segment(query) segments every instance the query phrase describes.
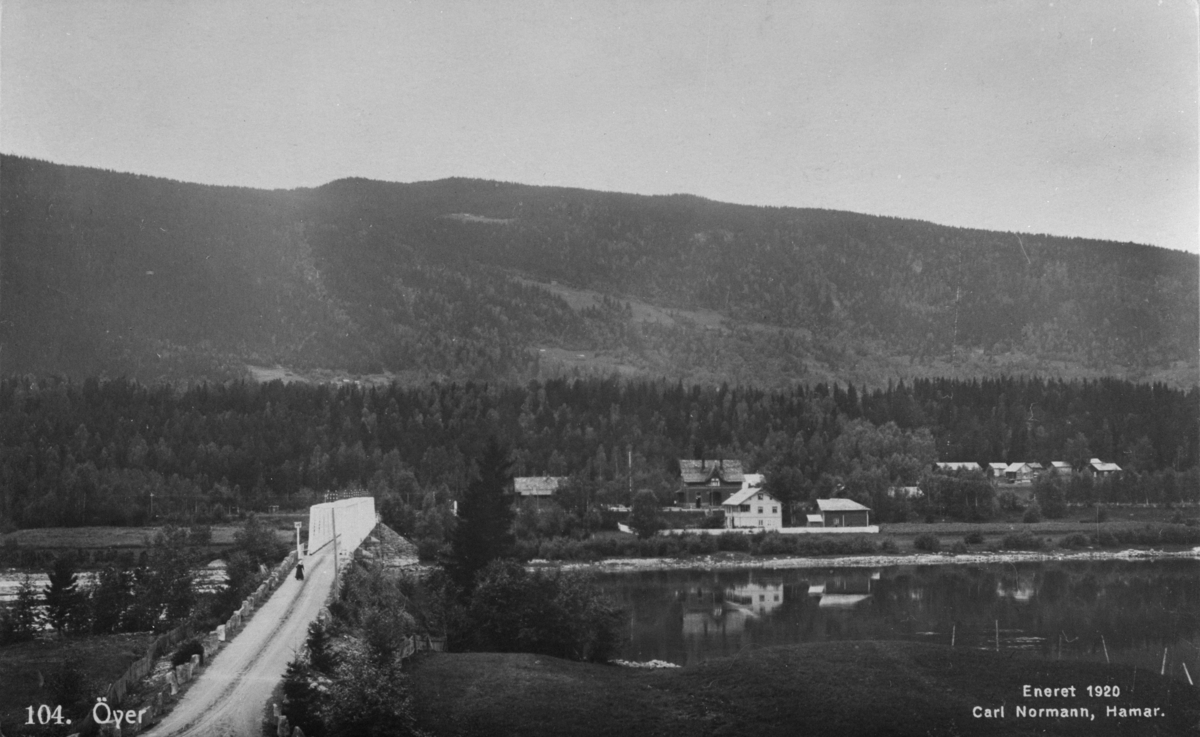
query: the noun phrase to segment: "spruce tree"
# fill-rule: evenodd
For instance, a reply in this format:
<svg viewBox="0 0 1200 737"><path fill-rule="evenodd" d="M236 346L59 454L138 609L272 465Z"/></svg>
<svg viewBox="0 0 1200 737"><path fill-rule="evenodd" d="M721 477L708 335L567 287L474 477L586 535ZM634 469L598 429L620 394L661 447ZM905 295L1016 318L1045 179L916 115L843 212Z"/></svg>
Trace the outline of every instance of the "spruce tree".
<svg viewBox="0 0 1200 737"><path fill-rule="evenodd" d="M78 589L77 577L73 559L69 556L61 556L56 558L48 574L50 583L44 588L45 620L62 636L80 631L83 627L85 616L83 593Z"/></svg>
<svg viewBox="0 0 1200 737"><path fill-rule="evenodd" d="M478 464L478 476L471 481L459 505L457 522L452 537L450 555L444 566L452 580L466 593L473 589L476 574L491 561L509 555L513 542L511 527L514 515L512 503L510 463L505 452L493 437Z"/></svg>

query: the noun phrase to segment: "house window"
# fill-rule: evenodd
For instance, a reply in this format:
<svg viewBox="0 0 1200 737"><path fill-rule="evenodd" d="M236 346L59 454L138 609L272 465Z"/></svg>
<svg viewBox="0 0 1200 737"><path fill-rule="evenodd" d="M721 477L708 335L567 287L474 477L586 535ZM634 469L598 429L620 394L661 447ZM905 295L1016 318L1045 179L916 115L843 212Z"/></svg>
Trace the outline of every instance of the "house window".
<svg viewBox="0 0 1200 737"><path fill-rule="evenodd" d="M760 502L763 498L763 495L761 493L757 495L757 498Z"/></svg>
<svg viewBox="0 0 1200 737"><path fill-rule="evenodd" d="M757 509L757 513L760 514L764 513L763 512L763 507L758 507Z"/></svg>
<svg viewBox="0 0 1200 737"><path fill-rule="evenodd" d="M778 507L774 506L770 509L772 509L772 514L774 514L778 513Z"/></svg>

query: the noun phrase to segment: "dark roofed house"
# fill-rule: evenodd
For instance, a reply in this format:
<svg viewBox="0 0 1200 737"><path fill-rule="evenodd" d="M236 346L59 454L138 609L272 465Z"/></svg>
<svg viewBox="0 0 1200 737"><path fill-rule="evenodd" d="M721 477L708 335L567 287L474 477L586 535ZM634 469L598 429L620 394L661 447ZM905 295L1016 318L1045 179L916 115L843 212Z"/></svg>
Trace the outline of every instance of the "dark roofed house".
<svg viewBox="0 0 1200 737"><path fill-rule="evenodd" d="M864 527L869 526L869 515L870 509L850 499L838 498L840 499L818 499L817 504L824 521L824 527Z"/></svg>
<svg viewBox="0 0 1200 737"><path fill-rule="evenodd" d="M565 477L538 476L540 477L515 477L513 480L515 493L522 498L535 497L551 497L565 481Z"/></svg>
<svg viewBox="0 0 1200 737"><path fill-rule="evenodd" d="M741 460L680 459L679 463L681 476L681 487L677 494L677 505L700 508L705 507L720 507L729 496L742 490L744 477Z"/></svg>

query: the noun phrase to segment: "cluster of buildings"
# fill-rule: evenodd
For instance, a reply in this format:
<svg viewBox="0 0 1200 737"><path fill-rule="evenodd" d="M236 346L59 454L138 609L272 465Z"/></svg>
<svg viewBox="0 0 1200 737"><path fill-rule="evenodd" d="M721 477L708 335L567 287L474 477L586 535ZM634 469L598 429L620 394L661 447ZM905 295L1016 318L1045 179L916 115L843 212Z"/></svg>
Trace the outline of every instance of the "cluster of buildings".
<svg viewBox="0 0 1200 737"><path fill-rule="evenodd" d="M724 511L726 529L783 529L783 504L764 488L764 475L744 473L740 460L680 459L680 486L675 495L676 508ZM870 508L848 499L819 499L816 510L806 515L804 526L812 528L856 528L870 526ZM567 479L560 477L519 477L514 480L514 489L521 498L543 498L551 496Z"/></svg>
<svg viewBox="0 0 1200 737"><path fill-rule="evenodd" d="M1051 473L1066 475L1074 474L1074 470L1070 463L1062 461L1052 461L1046 464L1031 461L1008 463L996 462L988 463L986 469L976 462L939 462L934 464L934 470L943 472L972 471L983 473L995 483L1022 484L1030 484L1040 475ZM1104 477L1121 471L1120 466L1114 463L1105 462L1093 457L1084 469L1097 477Z"/></svg>

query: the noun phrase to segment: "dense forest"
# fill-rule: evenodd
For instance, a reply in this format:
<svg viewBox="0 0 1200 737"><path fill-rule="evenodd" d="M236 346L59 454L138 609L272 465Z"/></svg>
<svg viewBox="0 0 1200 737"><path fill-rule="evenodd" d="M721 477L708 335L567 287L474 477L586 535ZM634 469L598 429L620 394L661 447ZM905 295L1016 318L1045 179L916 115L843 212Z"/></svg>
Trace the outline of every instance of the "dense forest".
<svg viewBox="0 0 1200 737"><path fill-rule="evenodd" d="M880 388L897 379L1018 375L1091 379L1107 376L1190 388L1200 372L1200 263L1194 255L1140 245L952 228L923 222L823 210L730 205L688 196L653 197L458 179L408 184L343 179L318 188L276 191L206 186L0 156L0 373L137 378L143 382L242 379L250 366L382 375L414 386L433 381L517 381L577 375L621 375L778 388L837 381Z"/></svg>
<svg viewBox="0 0 1200 737"><path fill-rule="evenodd" d="M828 495L857 479L879 484L916 484L933 461L1066 460L1080 469L1091 456L1118 462L1135 480L1139 474L1167 478L1163 501L1194 496L1200 450L1200 390L1108 380L1076 381L1030 379L920 380L869 390L838 384L776 390L619 379L555 379L518 385L478 383L375 387L239 382L178 387L92 378L82 382L24 377L0 380L0 523L7 527L142 524L151 518L192 522L214 519L236 507L242 510L313 503L326 490L356 486L404 497L410 504L443 504L462 495L489 438L498 438L507 446L513 475L564 475L586 481L613 502L628 503L630 490L647 489L669 495L676 489L679 458L739 458L747 469L786 480L800 496ZM1134 498L1114 485L1114 501L1144 501L1142 490Z"/></svg>

